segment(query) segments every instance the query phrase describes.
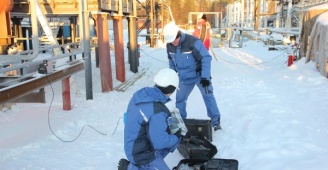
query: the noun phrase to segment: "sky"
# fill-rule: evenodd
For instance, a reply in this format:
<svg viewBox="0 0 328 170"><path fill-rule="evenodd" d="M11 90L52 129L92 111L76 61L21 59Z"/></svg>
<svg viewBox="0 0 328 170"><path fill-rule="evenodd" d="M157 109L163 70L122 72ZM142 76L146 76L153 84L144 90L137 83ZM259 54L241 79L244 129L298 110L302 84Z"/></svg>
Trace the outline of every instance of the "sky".
<svg viewBox="0 0 328 170"><path fill-rule="evenodd" d="M319 74L314 62L305 63L304 58L287 67L288 51L283 48L276 51L269 51L267 46L262 42L250 40L244 37L242 48L230 48L226 41L221 48L213 47L210 51L212 55L212 81L214 89L214 93L221 115L221 125L223 129L213 132L213 144L217 147L218 151L214 158L235 159L239 161L239 170L323 170L328 168L328 116L327 112L328 90L328 80ZM53 83L45 87L46 95L46 103L35 104L23 103L16 104L9 108L3 108L0 112L0 169L9 170L60 170L64 169L97 170L117 169L118 162L121 158L125 158L123 139L124 124L122 118L128 103L134 92L144 87L150 87L154 85L152 80L155 73L162 68L168 67L168 61L165 47L159 42L157 48L152 48L145 44L145 39L140 36L139 41L141 45L139 65L139 75L143 70L147 70L137 81L123 92L115 90L105 93L101 93L100 71L95 65L94 50L91 54L92 58L93 100L86 100L84 70L70 77L72 110L66 112L62 108L61 81ZM207 119L205 106L199 91L196 87L191 94L187 103L188 118ZM164 158L170 168L176 166L183 157L177 150ZM113 86L117 86L122 82L116 81L114 52L111 51ZM125 54L126 80L137 76L129 70L127 48ZM175 93L167 104L168 108L174 107ZM124 31L125 41L128 31Z"/></svg>

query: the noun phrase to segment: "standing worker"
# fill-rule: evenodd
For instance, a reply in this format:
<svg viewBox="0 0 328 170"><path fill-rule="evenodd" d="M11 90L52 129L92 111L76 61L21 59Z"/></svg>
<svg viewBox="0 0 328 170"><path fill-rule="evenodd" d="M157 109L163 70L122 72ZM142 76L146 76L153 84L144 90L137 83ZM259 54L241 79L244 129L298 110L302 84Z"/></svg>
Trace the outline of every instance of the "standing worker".
<svg viewBox="0 0 328 170"><path fill-rule="evenodd" d="M207 50L209 50L210 46L210 40L211 30L211 26L209 22L208 23L207 18L205 14L202 14L200 18L196 25L194 30L193 35L200 39L203 43Z"/></svg>
<svg viewBox="0 0 328 170"><path fill-rule="evenodd" d="M128 160L122 158L119 163L119 170L127 169L130 170L156 169L161 170L170 170L164 160L169 152L174 152L183 136L181 128L176 131L172 131L170 122L171 114L165 103L170 101L170 97L178 87L179 81L177 73L171 69L166 68L159 71L154 77L155 87L145 87L135 92L129 103L126 114L124 133L124 149Z"/></svg>
<svg viewBox="0 0 328 170"><path fill-rule="evenodd" d="M166 43L167 53L169 61L169 67L177 72L179 76L179 88L176 95L176 106L179 110L182 118L185 119L187 116L186 108L188 96L189 96L196 84L199 89L201 93L206 106L208 116L211 120L211 124L215 131L221 129L220 122L220 113L213 92L213 87L211 81L211 62L212 58L208 51L205 47L201 40L192 35L184 33L180 31L178 26L171 22L164 27L164 38Z"/></svg>

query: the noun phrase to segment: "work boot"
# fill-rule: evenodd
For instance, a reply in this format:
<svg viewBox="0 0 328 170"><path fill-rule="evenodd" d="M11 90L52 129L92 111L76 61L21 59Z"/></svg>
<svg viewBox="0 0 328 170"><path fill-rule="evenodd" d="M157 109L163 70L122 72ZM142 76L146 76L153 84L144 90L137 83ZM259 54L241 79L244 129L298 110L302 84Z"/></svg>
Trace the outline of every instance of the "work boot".
<svg viewBox="0 0 328 170"><path fill-rule="evenodd" d="M214 131L221 130L222 130L221 126L219 125L215 125L213 126L214 130Z"/></svg>
<svg viewBox="0 0 328 170"><path fill-rule="evenodd" d="M128 166L130 162L126 159L122 158L119 162L118 166L118 170L127 170L128 168Z"/></svg>
<svg viewBox="0 0 328 170"><path fill-rule="evenodd" d="M214 130L214 131L221 130L222 130L222 127L220 125L220 118L218 118L218 124L213 126Z"/></svg>

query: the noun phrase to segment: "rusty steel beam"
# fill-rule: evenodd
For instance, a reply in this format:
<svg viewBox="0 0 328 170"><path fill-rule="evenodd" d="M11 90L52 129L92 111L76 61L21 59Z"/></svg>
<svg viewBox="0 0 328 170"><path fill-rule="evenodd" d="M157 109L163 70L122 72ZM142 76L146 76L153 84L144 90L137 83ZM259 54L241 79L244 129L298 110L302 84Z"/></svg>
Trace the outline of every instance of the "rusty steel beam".
<svg viewBox="0 0 328 170"><path fill-rule="evenodd" d="M84 65L81 61L81 63L76 64L69 67L65 69L56 71L54 73L38 78L34 78L29 80L25 82L22 82L12 87L6 87L2 89L0 89L0 104L5 103L12 100L20 97L39 89L44 87L56 81L61 80L75 73L84 69Z"/></svg>
<svg viewBox="0 0 328 170"><path fill-rule="evenodd" d="M32 92L23 96L10 101L12 103L46 103L45 96L45 92L44 88L42 88L37 92Z"/></svg>

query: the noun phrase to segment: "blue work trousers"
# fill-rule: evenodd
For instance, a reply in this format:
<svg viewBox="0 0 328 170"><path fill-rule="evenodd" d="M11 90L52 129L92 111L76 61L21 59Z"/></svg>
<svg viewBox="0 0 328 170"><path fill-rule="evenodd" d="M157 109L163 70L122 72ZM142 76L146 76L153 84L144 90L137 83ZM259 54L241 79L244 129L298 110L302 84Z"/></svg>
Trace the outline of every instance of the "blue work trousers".
<svg viewBox="0 0 328 170"><path fill-rule="evenodd" d="M166 163L165 163L164 159L168 154L170 151L170 149L165 149L161 150L157 150L156 153L156 159L150 163L146 165L142 165L141 167L138 167L130 163L128 167L128 170L170 170L170 169Z"/></svg>
<svg viewBox="0 0 328 170"><path fill-rule="evenodd" d="M186 84L182 83L184 82L180 82L179 87L179 89L177 89L176 100L176 107L178 108L182 118L184 119L187 118L186 105L187 107L187 100L190 95L196 84L202 95L207 111L207 115L211 120L212 127L213 126L221 123L217 121L219 117L220 119L220 113L213 92L213 87L211 83L208 87L208 93L206 93L205 89L200 83L200 77L194 82L196 83Z"/></svg>
<svg viewBox="0 0 328 170"><path fill-rule="evenodd" d="M171 153L175 151L178 146L180 142L177 142L176 144L169 148L161 149L157 149L155 153L156 155L156 156L155 160L146 165L142 165L141 167L138 167L130 163L128 167L128 170L170 170L170 169L166 163L165 163L164 159L171 151Z"/></svg>

